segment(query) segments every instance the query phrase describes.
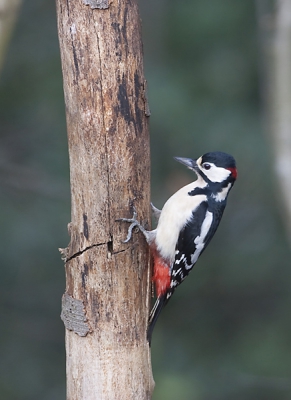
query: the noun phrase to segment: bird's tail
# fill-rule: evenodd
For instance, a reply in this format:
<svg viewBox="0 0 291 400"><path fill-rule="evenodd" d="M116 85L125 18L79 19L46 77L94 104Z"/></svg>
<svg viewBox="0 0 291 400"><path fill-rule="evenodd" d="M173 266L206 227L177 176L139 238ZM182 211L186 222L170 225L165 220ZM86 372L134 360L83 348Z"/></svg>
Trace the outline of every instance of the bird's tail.
<svg viewBox="0 0 291 400"><path fill-rule="evenodd" d="M164 306L166 305L167 301L166 296L167 298L167 294L161 295L163 296L158 297L150 313L148 324L147 337L149 344L151 344L151 341L152 333L158 318Z"/></svg>

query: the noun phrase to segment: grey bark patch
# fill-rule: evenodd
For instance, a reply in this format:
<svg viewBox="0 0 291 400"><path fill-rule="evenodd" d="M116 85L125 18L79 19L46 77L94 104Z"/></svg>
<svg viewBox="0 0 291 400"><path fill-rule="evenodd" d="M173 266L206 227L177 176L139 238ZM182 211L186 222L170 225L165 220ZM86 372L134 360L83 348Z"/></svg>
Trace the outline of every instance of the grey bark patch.
<svg viewBox="0 0 291 400"><path fill-rule="evenodd" d="M85 313L84 309L84 305L82 301L75 299L66 293L62 296L62 307L61 318L65 325L66 329L73 331L79 335L83 337L87 335L90 330Z"/></svg>
<svg viewBox="0 0 291 400"><path fill-rule="evenodd" d="M110 3L111 5L112 0L83 0L83 2L85 5L89 5L91 8L92 9L105 9L109 8Z"/></svg>

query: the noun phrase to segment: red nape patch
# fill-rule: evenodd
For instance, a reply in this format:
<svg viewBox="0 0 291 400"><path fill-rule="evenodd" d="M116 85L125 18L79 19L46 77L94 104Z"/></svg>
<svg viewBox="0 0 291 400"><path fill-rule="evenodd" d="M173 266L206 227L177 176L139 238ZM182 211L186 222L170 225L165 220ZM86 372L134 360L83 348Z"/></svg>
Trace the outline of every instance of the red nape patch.
<svg viewBox="0 0 291 400"><path fill-rule="evenodd" d="M170 269L166 263L159 257L155 255L154 260L154 274L152 279L155 283L156 293L157 297L159 297L167 292L167 291L170 286Z"/></svg>
<svg viewBox="0 0 291 400"><path fill-rule="evenodd" d="M238 179L237 178L238 173L237 175L237 169L234 167L229 167L231 168L227 168L230 172L231 170L231 174L234 179Z"/></svg>

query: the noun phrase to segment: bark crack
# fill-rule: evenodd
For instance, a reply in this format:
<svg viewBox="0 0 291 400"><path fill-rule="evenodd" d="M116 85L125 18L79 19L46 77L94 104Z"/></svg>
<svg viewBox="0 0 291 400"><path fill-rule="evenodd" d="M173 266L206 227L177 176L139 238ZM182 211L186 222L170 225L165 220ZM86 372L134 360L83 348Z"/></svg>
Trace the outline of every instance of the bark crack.
<svg viewBox="0 0 291 400"><path fill-rule="evenodd" d="M75 253L69 257L67 257L69 247L68 249L68 247L64 249L63 248L59 248L59 250L62 256L62 260L66 262L65 263L77 257L78 257L87 251L95 247L99 247L100 246L105 245L109 242L105 242L103 243L99 243L88 246L81 250Z"/></svg>
<svg viewBox="0 0 291 400"><path fill-rule="evenodd" d="M133 246L128 246L124 249L116 251L113 251L113 241L111 240L107 242L105 242L99 243L88 246L81 250L75 253L69 257L67 257L68 252L68 248L59 248L59 250L62 256L62 260L66 263L80 256L86 252L87 251L95 247L97 247L107 245L108 252L108 256L109 258L113 255L114 255L125 252L126 251Z"/></svg>

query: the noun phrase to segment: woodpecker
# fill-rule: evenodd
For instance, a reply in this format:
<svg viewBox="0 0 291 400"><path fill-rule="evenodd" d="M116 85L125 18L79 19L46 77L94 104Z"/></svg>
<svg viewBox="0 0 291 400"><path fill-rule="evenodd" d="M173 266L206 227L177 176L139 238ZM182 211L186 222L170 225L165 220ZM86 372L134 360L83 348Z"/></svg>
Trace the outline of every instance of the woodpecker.
<svg viewBox="0 0 291 400"><path fill-rule="evenodd" d="M131 219L121 218L120 221L130 222L127 238L124 242L128 242L131 238L134 227L138 227L145 237L150 249L153 259L153 280L155 287L157 299L150 313L147 337L150 344L153 329L161 311L173 294L175 290L187 276L210 241L217 229L226 205L228 195L237 177L237 170L234 158L230 155L223 152L208 152L196 160L188 158L174 157L175 160L181 163L197 174L197 180L181 188L168 199L160 211L152 205L152 211L158 221L156 229L148 231L138 222L136 211Z"/></svg>

